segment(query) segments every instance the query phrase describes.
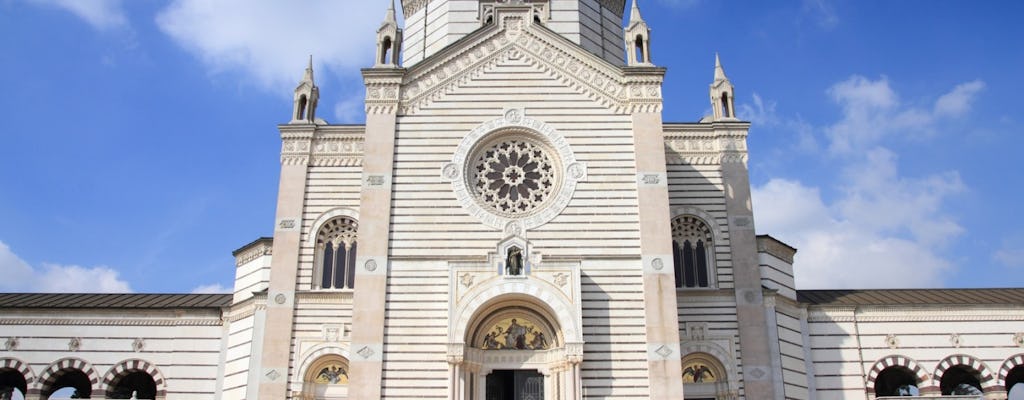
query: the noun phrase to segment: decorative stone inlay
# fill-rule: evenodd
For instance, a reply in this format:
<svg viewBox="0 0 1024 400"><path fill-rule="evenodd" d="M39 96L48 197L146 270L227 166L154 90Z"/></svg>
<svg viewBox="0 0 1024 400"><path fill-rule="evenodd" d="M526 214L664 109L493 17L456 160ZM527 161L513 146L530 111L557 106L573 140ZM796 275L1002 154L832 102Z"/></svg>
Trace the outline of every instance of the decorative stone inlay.
<svg viewBox="0 0 1024 400"><path fill-rule="evenodd" d="M895 334L888 334L885 339L885 342L887 346L891 349L895 349L897 348L899 343L897 338Z"/></svg>
<svg viewBox="0 0 1024 400"><path fill-rule="evenodd" d="M283 304L285 303L287 299L286 295L279 293L274 298L274 302L278 304Z"/></svg>
<svg viewBox="0 0 1024 400"><path fill-rule="evenodd" d="M758 379L764 378L763 377L768 374L761 368L756 367L752 368L750 374L753 378Z"/></svg>
<svg viewBox="0 0 1024 400"><path fill-rule="evenodd" d="M278 379L281 375L276 369L272 369L265 375L269 380L274 381Z"/></svg>
<svg viewBox="0 0 1024 400"><path fill-rule="evenodd" d="M664 345L661 345L655 352L662 357L666 358L673 353L672 349L671 349Z"/></svg>
<svg viewBox="0 0 1024 400"><path fill-rule="evenodd" d="M568 274L563 273L559 272L554 275L554 283L560 287L564 287L567 284L568 280Z"/></svg>
<svg viewBox="0 0 1024 400"><path fill-rule="evenodd" d="M1013 344L1014 344L1019 347L1024 347L1024 332L1017 332L1013 337Z"/></svg>
<svg viewBox="0 0 1024 400"><path fill-rule="evenodd" d="M368 260L364 263L364 268L369 271L371 271L371 272L376 270L378 266L376 261L372 259Z"/></svg>
<svg viewBox="0 0 1024 400"><path fill-rule="evenodd" d="M460 282L467 288L473 285L474 279L474 275L467 273L465 273L461 275L461 277Z"/></svg>
<svg viewBox="0 0 1024 400"><path fill-rule="evenodd" d="M74 337L69 340L68 347L69 351L74 352L78 351L81 347L81 339L76 337Z"/></svg>
<svg viewBox="0 0 1024 400"><path fill-rule="evenodd" d="M472 215L487 225L511 235L517 235L548 222L560 213L569 204L578 182L586 177L586 165L577 161L567 141L550 125L527 117L524 109L506 109L500 118L485 122L465 136L456 150L452 162L442 167L441 178L451 181L458 201Z"/></svg>
<svg viewBox="0 0 1024 400"><path fill-rule="evenodd" d="M134 352L141 352L144 350L145 346L145 341L141 338L137 338L133 341L132 346L132 348Z"/></svg>
<svg viewBox="0 0 1024 400"><path fill-rule="evenodd" d="M9 337L5 342L4 348L8 351L12 351L17 349L19 344L19 341L17 337Z"/></svg>
<svg viewBox="0 0 1024 400"><path fill-rule="evenodd" d="M962 343L962 339L959 333L952 333L950 336L950 342L953 347L957 348L961 347Z"/></svg>
<svg viewBox="0 0 1024 400"><path fill-rule="evenodd" d="M369 358L375 354L375 352L367 346L365 346L358 350L357 353L358 354L365 359Z"/></svg>
<svg viewBox="0 0 1024 400"><path fill-rule="evenodd" d="M661 271L664 267L664 263L662 259L660 258L656 258L652 260L651 264L653 269Z"/></svg>
<svg viewBox="0 0 1024 400"><path fill-rule="evenodd" d="M513 137L508 139L499 141L478 152L471 168L470 187L477 199L491 211L503 216L514 217L527 214L537 209L550 199L558 178L553 174L556 168L548 151L543 145L527 137Z"/></svg>

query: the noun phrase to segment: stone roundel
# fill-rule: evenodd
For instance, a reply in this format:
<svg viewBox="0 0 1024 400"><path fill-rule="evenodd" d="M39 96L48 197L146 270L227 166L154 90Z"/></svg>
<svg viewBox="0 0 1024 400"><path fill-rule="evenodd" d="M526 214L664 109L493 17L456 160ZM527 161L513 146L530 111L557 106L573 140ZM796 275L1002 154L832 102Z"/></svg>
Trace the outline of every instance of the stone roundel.
<svg viewBox="0 0 1024 400"><path fill-rule="evenodd" d="M564 210L574 193L577 182L586 179L586 165L577 161L568 143L553 127L543 122L527 117L524 108L505 109L501 117L479 125L463 138L456 150L451 162L441 166L441 178L452 182L457 201L473 216L494 229L505 230L512 221L516 231L535 228L548 222Z"/></svg>

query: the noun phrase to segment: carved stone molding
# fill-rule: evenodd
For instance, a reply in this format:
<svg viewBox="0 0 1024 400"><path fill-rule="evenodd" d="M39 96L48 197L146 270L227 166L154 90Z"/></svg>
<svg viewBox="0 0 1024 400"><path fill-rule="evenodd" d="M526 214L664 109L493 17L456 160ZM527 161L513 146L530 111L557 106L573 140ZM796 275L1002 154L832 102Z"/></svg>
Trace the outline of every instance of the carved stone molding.
<svg viewBox="0 0 1024 400"><path fill-rule="evenodd" d="M403 15L407 18L413 14L423 9L431 0L402 0L401 5L403 11ZM625 0L598 0L598 3L607 10L611 11L620 18L624 16L625 8ZM507 0L496 0L496 2L507 2Z"/></svg>
<svg viewBox="0 0 1024 400"><path fill-rule="evenodd" d="M253 261L259 257L272 255L272 240L269 240L250 247L235 255L236 261L236 266L241 266Z"/></svg>
<svg viewBox="0 0 1024 400"><path fill-rule="evenodd" d="M582 93L621 114L636 112L655 112L661 110L661 87L665 69L651 67L631 69L629 73L603 61L564 38L539 29L530 29L531 23L519 24L510 22L516 15L505 15L502 23L505 29L492 28L491 34L479 36L476 43L468 43L461 51L452 53L429 65L423 64L409 71L405 78L401 95L401 114L414 114L419 110L465 83L497 65L499 61L519 60L535 66Z"/></svg>
<svg viewBox="0 0 1024 400"><path fill-rule="evenodd" d="M367 69L363 71L364 83L366 88L365 105L365 110L367 114L392 114L398 111L398 107L401 96L403 78L406 72L404 68L387 68Z"/></svg>
<svg viewBox="0 0 1024 400"><path fill-rule="evenodd" d="M76 325L87 326L218 326L222 325L222 320L219 317L207 319L75 319L41 318L5 319L0 319L0 326L5 325L54 325L59 326L63 325L72 326Z"/></svg>
<svg viewBox="0 0 1024 400"><path fill-rule="evenodd" d="M665 143L667 164L714 165L728 163L745 163L748 157L746 140L747 136L746 130L738 131L731 130L727 131L713 130L695 126L692 130L665 130Z"/></svg>

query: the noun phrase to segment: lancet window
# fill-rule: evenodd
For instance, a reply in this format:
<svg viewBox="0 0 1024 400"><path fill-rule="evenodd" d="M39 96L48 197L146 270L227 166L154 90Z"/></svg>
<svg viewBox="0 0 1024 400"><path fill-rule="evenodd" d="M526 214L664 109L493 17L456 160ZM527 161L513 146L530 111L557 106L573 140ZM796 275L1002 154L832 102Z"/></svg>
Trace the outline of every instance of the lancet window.
<svg viewBox="0 0 1024 400"><path fill-rule="evenodd" d="M318 284L320 289L354 289L355 264L357 252L357 240L356 235L358 228L358 222L348 217L337 217L324 223L317 235L315 260L317 267Z"/></svg>
<svg viewBox="0 0 1024 400"><path fill-rule="evenodd" d="M672 220L673 252L673 262L676 288L708 288L713 286L714 243L711 229L705 222L694 216L684 215Z"/></svg>

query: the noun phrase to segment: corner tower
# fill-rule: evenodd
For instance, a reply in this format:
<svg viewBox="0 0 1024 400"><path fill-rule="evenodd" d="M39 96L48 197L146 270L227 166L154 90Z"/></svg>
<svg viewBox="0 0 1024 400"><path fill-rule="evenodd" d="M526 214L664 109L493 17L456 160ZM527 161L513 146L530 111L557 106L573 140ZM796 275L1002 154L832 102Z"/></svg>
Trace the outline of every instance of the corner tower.
<svg viewBox="0 0 1024 400"><path fill-rule="evenodd" d="M508 3L508 0L401 0L405 24L404 30L406 40L403 58L405 67L412 66L483 26L493 23L493 9L495 4ZM534 21L578 44L588 51L615 65L623 66L623 33L622 26L625 8L625 0L595 0L573 1L547 0L517 0L534 8Z"/></svg>

